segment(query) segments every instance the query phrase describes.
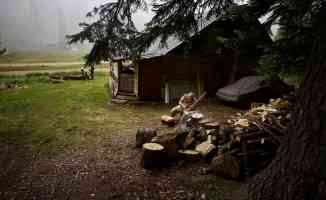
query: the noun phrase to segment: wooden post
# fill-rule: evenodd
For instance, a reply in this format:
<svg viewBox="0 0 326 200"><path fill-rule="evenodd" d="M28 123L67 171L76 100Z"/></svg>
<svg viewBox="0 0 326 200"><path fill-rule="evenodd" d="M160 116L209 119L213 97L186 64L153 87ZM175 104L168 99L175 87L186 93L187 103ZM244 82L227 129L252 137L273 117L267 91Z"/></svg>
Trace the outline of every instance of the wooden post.
<svg viewBox="0 0 326 200"><path fill-rule="evenodd" d="M170 99L169 86L168 81L165 82L164 90L165 92L164 91L165 95L165 103L168 104L170 103Z"/></svg>

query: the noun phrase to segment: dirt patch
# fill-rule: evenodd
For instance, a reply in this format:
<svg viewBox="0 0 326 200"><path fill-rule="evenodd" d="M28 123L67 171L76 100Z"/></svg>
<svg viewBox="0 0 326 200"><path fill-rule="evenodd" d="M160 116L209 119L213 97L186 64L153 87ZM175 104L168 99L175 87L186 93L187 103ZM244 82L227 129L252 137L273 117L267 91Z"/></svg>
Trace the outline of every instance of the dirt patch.
<svg viewBox="0 0 326 200"><path fill-rule="evenodd" d="M173 199L240 199L244 196L240 189L242 184L232 181L225 180L212 175L203 175L200 170L208 164L204 163L198 163L192 164L176 163L167 168L149 171L140 167L141 149L135 149L135 137L136 127L162 127L158 119L150 119L142 124L131 125L122 132L117 132L110 135L97 141L95 145L76 149L71 149L56 155L49 155L45 153L36 153L30 150L28 146L16 146L12 144L5 143L1 144L0 159L1 174L0 193L0 199L115 199L119 200L126 199L153 200L160 199L164 200ZM218 106L213 104L201 107L201 110L208 115L213 115L222 120L235 110L220 110Z"/></svg>

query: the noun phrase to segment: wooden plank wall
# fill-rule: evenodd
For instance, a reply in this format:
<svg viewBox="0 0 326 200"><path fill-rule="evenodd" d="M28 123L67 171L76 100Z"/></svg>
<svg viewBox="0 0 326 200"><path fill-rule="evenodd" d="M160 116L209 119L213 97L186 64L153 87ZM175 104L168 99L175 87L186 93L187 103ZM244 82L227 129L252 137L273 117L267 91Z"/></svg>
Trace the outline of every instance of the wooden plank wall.
<svg viewBox="0 0 326 200"><path fill-rule="evenodd" d="M217 89L226 85L231 71L230 71L232 64L232 56L223 56L215 55L217 56L203 57L187 57L165 56L153 58L138 60L137 63L139 67L139 97L144 100L162 100L162 90L164 86L165 79L176 81L178 80L183 81L191 81L193 84L194 92L198 94L206 90L210 96L215 95Z"/></svg>

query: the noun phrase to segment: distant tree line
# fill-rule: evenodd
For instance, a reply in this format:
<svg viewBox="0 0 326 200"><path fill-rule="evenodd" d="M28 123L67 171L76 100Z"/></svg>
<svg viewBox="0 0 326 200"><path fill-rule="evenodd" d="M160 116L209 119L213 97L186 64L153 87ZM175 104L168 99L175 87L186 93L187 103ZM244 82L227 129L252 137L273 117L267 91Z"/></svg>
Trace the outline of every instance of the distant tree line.
<svg viewBox="0 0 326 200"><path fill-rule="evenodd" d="M4 55L6 53L7 49L2 46L2 42L0 37L0 56Z"/></svg>

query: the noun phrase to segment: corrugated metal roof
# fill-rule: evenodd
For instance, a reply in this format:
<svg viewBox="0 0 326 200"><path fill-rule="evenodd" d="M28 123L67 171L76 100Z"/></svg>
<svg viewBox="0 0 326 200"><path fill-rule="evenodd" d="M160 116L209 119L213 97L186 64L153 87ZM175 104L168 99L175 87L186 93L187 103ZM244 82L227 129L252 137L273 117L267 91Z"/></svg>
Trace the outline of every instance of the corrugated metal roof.
<svg viewBox="0 0 326 200"><path fill-rule="evenodd" d="M183 43L185 41L182 41L175 37L172 36L168 38L168 39L166 42L166 46L162 47L161 48L160 44L159 40L158 40L150 46L150 48L144 53L143 53L141 57L144 58L158 57L159 56L165 55ZM203 20L203 22L199 24L199 28L198 32L200 32L205 28L215 21L217 19L212 17L210 20ZM195 32L190 35L191 37L195 35L196 34Z"/></svg>

